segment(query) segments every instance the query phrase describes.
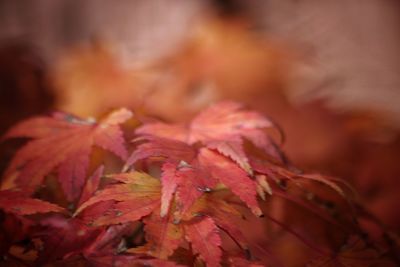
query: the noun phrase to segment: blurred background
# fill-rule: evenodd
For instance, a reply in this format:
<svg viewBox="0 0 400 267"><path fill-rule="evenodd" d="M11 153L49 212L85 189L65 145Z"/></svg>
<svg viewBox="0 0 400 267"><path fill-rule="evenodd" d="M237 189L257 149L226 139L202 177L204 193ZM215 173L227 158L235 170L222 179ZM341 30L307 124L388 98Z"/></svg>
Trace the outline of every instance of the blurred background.
<svg viewBox="0 0 400 267"><path fill-rule="evenodd" d="M97 117L113 108L125 106L142 115L151 116L168 121L183 122L211 103L223 99L237 100L269 116L281 126L286 135L286 142L282 147L292 162L301 168L344 178L354 185L360 193L360 200L385 224L399 233L400 217L397 206L400 200L400 141L398 135L400 127L400 2L396 0L365 0L361 1L339 0L255 0L251 1L227 0L190 1L186 0L121 0L117 1L39 0L34 1L0 0L0 129L1 133L23 118L57 109L85 117ZM2 144L2 167L13 152L11 146Z"/></svg>

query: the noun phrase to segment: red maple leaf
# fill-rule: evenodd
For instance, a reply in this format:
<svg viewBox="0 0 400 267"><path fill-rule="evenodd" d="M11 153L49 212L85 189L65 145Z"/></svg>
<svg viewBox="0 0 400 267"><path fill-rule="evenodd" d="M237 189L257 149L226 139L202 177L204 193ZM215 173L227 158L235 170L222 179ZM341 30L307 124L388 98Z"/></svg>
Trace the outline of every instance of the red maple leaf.
<svg viewBox="0 0 400 267"><path fill-rule="evenodd" d="M246 138L262 149L279 159L281 158L281 154L272 140L264 131L265 128L275 128L281 131L273 122L257 112L244 110L242 105L235 102L226 101L213 105L195 117L188 126L180 125L172 125L160 122L146 124L138 128L136 132L141 135L152 135L164 138L172 139L192 144L199 142L207 143L217 141L234 141L236 142L242 138ZM237 147L235 150L238 151Z"/></svg>
<svg viewBox="0 0 400 267"><path fill-rule="evenodd" d="M211 188L216 185L216 180L214 179L195 161L190 165L184 161L178 162L165 162L162 167L162 172L161 176L162 186L161 211L160 215L163 217L168 212L170 204L174 194L178 212L177 211L175 219L181 216L179 214L185 213L198 198L205 192L211 191Z"/></svg>
<svg viewBox="0 0 400 267"><path fill-rule="evenodd" d="M126 160L127 152L124 143L123 133L118 125L124 122L132 116L131 112L125 109L120 109L112 113L97 123L92 120L83 120L67 114L57 113L50 117L36 117L22 122L11 129L5 136L5 138L25 137L34 138L18 151L6 171L5 177L16 176L16 182L18 186L35 188L42 183L44 177L56 168L58 168L58 178L67 197L70 201L76 200L79 196L83 187L89 162L89 158L93 145L98 146L115 154L121 158Z"/></svg>
<svg viewBox="0 0 400 267"><path fill-rule="evenodd" d="M256 183L251 179L249 177L245 171L232 161L228 160L223 156L209 149L204 148L200 150L199 156L199 160L202 165L210 172L212 176L219 180L229 188L231 189L233 193L239 196L244 203L258 216L263 215L258 205L256 197L257 193Z"/></svg>
<svg viewBox="0 0 400 267"><path fill-rule="evenodd" d="M158 258L165 259L169 257L180 245L184 236L182 226L179 224L174 223L174 220L172 216L168 214L168 216L160 217L159 211L153 213L148 217L144 219L147 244L146 247L150 249L147 250L147 254Z"/></svg>
<svg viewBox="0 0 400 267"><path fill-rule="evenodd" d="M51 203L38 199L29 198L26 194L20 191L4 190L0 192L0 208L7 212L19 215L29 215L37 213L60 212L64 211L63 208Z"/></svg>
<svg viewBox="0 0 400 267"><path fill-rule="evenodd" d="M100 165L95 171L86 181L86 183L82 191L82 193L80 197L78 205L80 205L94 195L95 192L97 191L100 184L100 180L102 175L103 175L104 169L104 165Z"/></svg>
<svg viewBox="0 0 400 267"><path fill-rule="evenodd" d="M132 221L136 221L149 214L160 205L161 189L160 181L144 173L135 172L133 173L124 173L112 175L113 179L120 183L111 185L102 190L99 190L96 194L81 205L77 210L75 214L84 217L85 221L89 222L94 225L105 225L122 223Z"/></svg>
<svg viewBox="0 0 400 267"><path fill-rule="evenodd" d="M209 267L218 266L221 260L222 252L220 248L221 244L221 239L218 228L213 219L209 217L204 217L198 220L194 220L184 226L187 240L191 243L193 251L199 254L201 259L205 261Z"/></svg>

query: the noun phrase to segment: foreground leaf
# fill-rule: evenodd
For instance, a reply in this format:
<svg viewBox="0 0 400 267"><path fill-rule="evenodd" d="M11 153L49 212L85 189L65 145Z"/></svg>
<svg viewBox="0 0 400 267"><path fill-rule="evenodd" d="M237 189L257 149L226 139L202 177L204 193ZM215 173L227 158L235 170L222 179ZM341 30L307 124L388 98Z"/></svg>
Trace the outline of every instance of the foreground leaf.
<svg viewBox="0 0 400 267"><path fill-rule="evenodd" d="M88 208L90 210L96 210L97 207L102 207L96 211L98 212L92 212L91 221L89 222L95 225L104 225L122 223L130 221L135 221L151 213L154 209L160 205L160 196L161 186L159 180L144 173L135 172L131 173L126 173L111 175L112 178L120 182L117 184L111 185L104 189L99 191L91 198L82 204L76 211L75 216L79 215L83 211ZM106 206L102 206L105 202Z"/></svg>
<svg viewBox="0 0 400 267"><path fill-rule="evenodd" d="M219 154L208 149L202 148L199 153L199 160L203 166L204 166L209 170L213 177L219 180L225 185L245 203L252 210L255 215L259 216L263 215L258 205L256 197L257 195L257 190L255 182L248 177L247 173L233 162L228 160L223 156Z"/></svg>
<svg viewBox="0 0 400 267"><path fill-rule="evenodd" d="M221 239L219 234L218 229L214 221L209 217L205 217L203 218L192 222L185 225L186 237L191 244L194 252L198 253L201 259L204 260L209 267L218 266L221 260L222 252L220 248L221 244Z"/></svg>
<svg viewBox="0 0 400 267"><path fill-rule="evenodd" d="M57 212L61 212L65 211L63 208L51 203L42 200L30 198L26 196L26 194L19 192L9 190L0 191L0 208L7 212L13 213L19 215L29 215L37 213Z"/></svg>
<svg viewBox="0 0 400 267"><path fill-rule="evenodd" d="M5 177L17 174L16 180L17 186L30 187L34 188L41 184L45 176L58 167L58 177L64 191L69 201L74 201L79 197L85 182L86 174L89 162L89 158L93 144L113 153L122 159L126 159L127 153L124 143L123 133L118 125L128 120L132 116L131 112L125 109L115 111L98 123L91 120L82 120L67 114L57 113L50 117L36 117L20 123L13 128L6 134L5 138L26 137L34 139L19 150L16 154L5 173Z"/></svg>
<svg viewBox="0 0 400 267"><path fill-rule="evenodd" d="M172 216L160 217L159 212L154 212L152 215L144 219L146 236L146 239L150 244L148 253L153 256L162 259L166 259L178 248L182 241L183 236L183 232L180 225L174 224Z"/></svg>

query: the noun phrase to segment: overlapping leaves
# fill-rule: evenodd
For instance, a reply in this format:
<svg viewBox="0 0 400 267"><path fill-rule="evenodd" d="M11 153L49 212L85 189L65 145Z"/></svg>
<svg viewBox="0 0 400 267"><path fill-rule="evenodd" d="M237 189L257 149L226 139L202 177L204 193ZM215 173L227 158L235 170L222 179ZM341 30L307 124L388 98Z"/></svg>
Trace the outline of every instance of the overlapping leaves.
<svg viewBox="0 0 400 267"><path fill-rule="evenodd" d="M338 225L335 221L301 197L291 196L284 189L288 181L300 187L302 181L316 181L346 197L346 191L337 184L335 179L329 179L320 175L306 175L287 165L277 146L265 130L276 127L272 122L258 113L244 110L241 105L231 102L224 102L213 106L201 113L187 125L176 125L157 122L143 125L136 130L137 135L133 142L136 146L129 158L120 125L131 117L131 112L121 109L112 113L98 123L91 120L82 120L59 112L52 117L38 117L21 123L10 130L6 137L26 137L34 138L18 151L6 172L7 186L12 180L17 188L24 188L22 192L9 190L0 191L0 209L17 216L53 212L64 213L58 216L49 215L39 222L40 229L33 239L39 238L44 251L37 249L38 253L35 263L42 264L53 262L67 266L78 264L90 264L102 267L101 262L117 266L145 265L154 266L178 266L170 261L179 250L188 250L192 261L201 260L208 266L218 266L222 263L233 265L233 259L245 266L253 263L246 258L247 240L235 221L244 218L236 207L247 207L256 216L263 215L257 199L267 200L268 195L276 194L307 209L333 225ZM77 208L70 217L65 210L54 204L30 197L32 190L43 182L45 176L58 170L58 179L68 200L77 204ZM90 178L86 178L92 146L98 146L113 153L126 161L122 173L104 175L104 166L100 166ZM233 256L223 249L222 233L231 238L242 251L242 255ZM138 242L132 247L126 247L123 237L132 234L134 223L146 242ZM298 234L280 222L288 232Z"/></svg>
<svg viewBox="0 0 400 267"><path fill-rule="evenodd" d="M161 123L148 124L139 128L137 132L145 142L139 145L127 161L128 167L140 160L157 157L163 157L163 162L161 178L162 184L161 216L165 216L174 193L178 204L184 211L204 192L208 191L218 183L224 184L244 202L256 215L261 216L261 211L258 206L256 198L257 194L257 182L253 176L253 171L243 146L244 138L249 140L257 146L279 159L280 155L275 145L264 131L265 128L273 127L273 123L256 112L244 111L241 105L231 102L224 102L217 105L212 106L197 116L187 127L170 125Z"/></svg>

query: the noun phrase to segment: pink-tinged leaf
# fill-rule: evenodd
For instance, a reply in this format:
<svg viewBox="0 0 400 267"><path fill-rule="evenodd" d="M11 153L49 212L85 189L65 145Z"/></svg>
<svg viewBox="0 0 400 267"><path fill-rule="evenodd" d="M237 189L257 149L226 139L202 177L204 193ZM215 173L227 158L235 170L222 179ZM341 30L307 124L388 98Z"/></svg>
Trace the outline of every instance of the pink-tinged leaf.
<svg viewBox="0 0 400 267"><path fill-rule="evenodd" d="M163 164L162 169L161 180L162 186L161 193L162 191L161 199L161 203L160 216L163 217L168 213L171 201L176 190L178 183L177 169L177 165L173 163L167 162Z"/></svg>
<svg viewBox="0 0 400 267"><path fill-rule="evenodd" d="M82 188L85 182L85 177L89 163L90 147L82 146L81 148L74 151L68 156L70 160L62 162L58 170L59 174L59 180L68 200L72 201L76 199L80 196Z"/></svg>
<svg viewBox="0 0 400 267"><path fill-rule="evenodd" d="M212 178L209 174L200 168L197 164L193 165L189 165L188 163L182 161L179 163L167 162L163 164L161 178L162 184L161 217L165 216L168 212L170 204L175 193L176 207L177 211L175 214L178 216L174 219L179 219L180 216L187 211L194 202L200 197L203 192L210 192L212 188L216 185L216 180Z"/></svg>
<svg viewBox="0 0 400 267"><path fill-rule="evenodd" d="M189 143L192 144L198 141L219 140L226 138L228 136L242 136L247 131L253 129L264 128L274 126L271 122L260 114L252 111L243 111L242 105L234 102L230 102L226 101L212 106L201 113L193 120L190 126L190 132Z"/></svg>
<svg viewBox="0 0 400 267"><path fill-rule="evenodd" d="M115 204L115 211L122 216L124 213L132 215L133 209L142 203L146 207L148 207L156 204L152 202L159 202L160 200L161 188L159 180L145 173L133 172L131 173L123 173L110 176L121 183L108 186L108 187L103 190L98 191L95 195L82 204L75 213L75 216L88 207L97 203L107 201L111 201L120 202ZM137 204L130 209L129 205L121 204L124 202L136 202ZM144 209L140 209L137 216L142 217L144 213L149 212ZM110 215L104 214L104 218L109 218Z"/></svg>
<svg viewBox="0 0 400 267"><path fill-rule="evenodd" d="M123 133L119 126L114 125L110 126L104 125L106 126L101 126L97 128L93 137L94 139L94 144L104 149L113 153L125 161L128 157L128 153L125 146L125 140L123 136Z"/></svg>
<svg viewBox="0 0 400 267"><path fill-rule="evenodd" d="M28 120L19 124L10 130L6 137L28 137L35 138L19 150L14 157L5 173L6 178L16 176L16 184L19 186L35 188L41 184L45 176L59 166L59 178L66 195L70 201L75 200L80 195L86 176L90 153L93 145L97 145L116 154L116 155L126 160L127 154L121 130L117 124L126 120L131 114L125 110L116 110L98 124L93 120L83 120L64 113L55 113L53 117L39 117Z"/></svg>
<svg viewBox="0 0 400 267"><path fill-rule="evenodd" d="M154 212L151 216L144 218L145 227L146 239L150 244L150 249L148 252L148 254L161 259L166 259L178 248L182 241L183 236L183 232L179 224L174 224L171 216L169 215L162 217L159 216L159 212Z"/></svg>
<svg viewBox="0 0 400 267"><path fill-rule="evenodd" d="M112 152L118 156L122 159L126 160L128 154L125 146L125 142L122 131L118 125L125 122L133 116L132 112L122 107L121 109L114 111L100 122L99 127L96 128L94 136L94 143L100 147L104 149Z"/></svg>
<svg viewBox="0 0 400 267"><path fill-rule="evenodd" d="M126 162L125 169L126 169L137 161L143 159L151 157L162 157L177 161L182 161L190 162L194 158L195 154L194 149L190 146L182 142L169 139L154 137L156 136L144 136L136 140L145 140L146 142L138 146Z"/></svg>
<svg viewBox="0 0 400 267"><path fill-rule="evenodd" d="M128 155L125 145L125 142L122 131L119 126L121 124L125 122L133 116L132 112L124 108L121 108L111 113L101 121L99 125L95 130L94 139L94 143L100 147L104 149L112 152L119 157L125 161Z"/></svg>
<svg viewBox="0 0 400 267"><path fill-rule="evenodd" d="M175 214L175 219L179 220L182 215L187 212L190 208L195 202L202 194L207 192L211 192L212 188L217 184L217 181L211 177L208 173L203 170L196 164L192 165L188 165L178 166L179 170L177 173L178 179L178 185L175 198L176 200L177 211Z"/></svg>
<svg viewBox="0 0 400 267"><path fill-rule="evenodd" d="M199 220L195 220L186 224L185 225L185 235L188 240L191 244L194 252L199 254L200 258L210 267L219 266L221 260L222 254L221 247L221 239L219 234L218 229L214 221L209 217L204 217Z"/></svg>
<svg viewBox="0 0 400 267"><path fill-rule="evenodd" d="M183 142L187 142L188 136L188 130L182 125L173 125L160 122L156 122L158 123L153 123L145 124L136 129L136 134L143 135L149 135L156 136L162 138L175 140Z"/></svg>
<svg viewBox="0 0 400 267"><path fill-rule="evenodd" d="M245 237L241 231L237 226L237 221L243 218L242 217L241 213L223 199L224 197L220 194L224 192L214 192L209 194L203 195L201 199L195 203L192 209L191 208L191 213L210 216L223 231L238 244L241 249L247 249L247 241Z"/></svg>
<svg viewBox="0 0 400 267"><path fill-rule="evenodd" d="M160 203L159 199L150 198L148 199L144 198L139 200L130 200L119 202L114 203L111 207L95 220L90 223L94 226L109 225L113 224L117 224L136 221L149 214L159 207Z"/></svg>
<svg viewBox="0 0 400 267"><path fill-rule="evenodd" d="M101 178L103 175L104 169L104 165L100 165L95 171L87 180L82 192L78 205L81 205L91 197L92 197L97 190L100 184Z"/></svg>
<svg viewBox="0 0 400 267"><path fill-rule="evenodd" d="M206 190L211 190L209 189L203 189L200 185L196 185L196 181L197 177L196 173L191 170L181 170L179 173L179 180L180 180L178 189L176 194L177 208L180 214L182 214L186 212L201 195Z"/></svg>
<svg viewBox="0 0 400 267"><path fill-rule="evenodd" d="M29 215L38 213L57 212L61 212L65 211L63 208L51 203L37 199L33 199L28 197L24 194L20 192L13 191L7 190L3 190L5 191L0 191L0 208L7 212L13 213L19 215Z"/></svg>
<svg viewBox="0 0 400 267"><path fill-rule="evenodd" d="M105 200L107 201L103 201L97 202L87 207L81 211L80 210L79 214L74 214L74 217L76 217L80 219L84 222L89 225L93 225L96 221L107 213L114 209L114 207L116 203L114 200Z"/></svg>
<svg viewBox="0 0 400 267"><path fill-rule="evenodd" d="M73 138L67 135L63 134L62 137L70 138L60 143L59 136L50 137L45 139L37 139L28 143L28 144L20 149L16 154L5 173L5 176L17 174L16 182L19 186L35 188L37 186L42 183L44 176L49 173L66 159L68 154L70 154L76 146L76 142L84 137L77 137Z"/></svg>
<svg viewBox="0 0 400 267"><path fill-rule="evenodd" d="M252 175L253 173L252 169L250 165L247 157L243 149L242 139L238 138L234 138L233 140L225 141L212 141L207 143L206 145L208 148L217 150L221 154L230 158L234 161L243 169L249 174Z"/></svg>
<svg viewBox="0 0 400 267"><path fill-rule="evenodd" d="M136 221L149 214L160 206L160 193L161 189L159 180L152 177L146 174L134 172L136 173L125 173L113 175L112 177L122 183L111 185L104 189L99 191L80 206L75 213L86 222L96 226L123 223L132 221Z"/></svg>
<svg viewBox="0 0 400 267"><path fill-rule="evenodd" d="M215 152L205 148L202 148L199 153L199 160L200 164L204 166L211 173L214 178L219 180L225 185L245 203L252 211L255 215L259 216L263 215L258 205L256 197L257 195L257 190L256 183L248 177L247 173L241 168L231 160Z"/></svg>

